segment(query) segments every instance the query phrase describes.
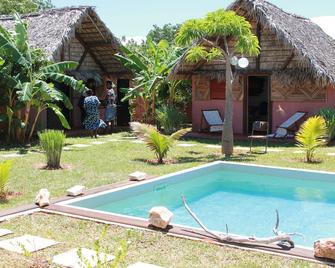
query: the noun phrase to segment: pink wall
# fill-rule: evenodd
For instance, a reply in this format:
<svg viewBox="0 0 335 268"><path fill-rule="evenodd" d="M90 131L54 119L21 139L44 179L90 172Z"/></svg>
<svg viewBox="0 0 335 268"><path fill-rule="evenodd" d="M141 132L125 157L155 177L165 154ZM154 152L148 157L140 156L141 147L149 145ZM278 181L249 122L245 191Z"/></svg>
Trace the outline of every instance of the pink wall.
<svg viewBox="0 0 335 268"><path fill-rule="evenodd" d="M297 111L306 111L311 115L316 112L321 108L330 107L335 108L335 88L330 86L327 90L327 101L324 102L320 101L312 101L308 102L306 101L302 102L294 101L276 101L272 102L272 126L273 130ZM196 100L194 92L195 88L193 86L192 113L192 121L193 131L200 131L201 119L202 115L201 111L207 109L218 109L223 117L224 115L224 106L225 100ZM235 134L243 134L243 101L234 101L233 111L234 115L233 126Z"/></svg>
<svg viewBox="0 0 335 268"><path fill-rule="evenodd" d="M274 129L287 119L293 114L297 111L307 111L309 116L317 112L322 108L330 107L335 109L335 88L329 86L327 90L327 99L325 102L319 101L302 102L294 101L289 101L285 102L281 101L276 101L272 102L272 128Z"/></svg>

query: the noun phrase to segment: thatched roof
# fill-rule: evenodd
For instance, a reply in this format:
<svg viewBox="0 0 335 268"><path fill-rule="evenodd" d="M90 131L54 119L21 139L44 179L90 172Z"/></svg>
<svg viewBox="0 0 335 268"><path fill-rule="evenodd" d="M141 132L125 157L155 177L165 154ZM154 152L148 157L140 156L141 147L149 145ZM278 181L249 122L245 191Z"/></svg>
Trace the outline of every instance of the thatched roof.
<svg viewBox="0 0 335 268"><path fill-rule="evenodd" d="M113 56L119 48L120 44L118 40L111 32L99 17L93 8L88 6L81 6L77 7L69 7L57 9L53 9L24 15L21 17L28 22L29 26L28 30L29 42L31 46L43 49L49 58L58 61L63 45L65 45L75 37L87 45L94 55L102 64L104 69L109 70L115 68L115 64L121 67L119 62ZM12 16L0 16L0 24L6 28L12 30L15 23Z"/></svg>
<svg viewBox="0 0 335 268"><path fill-rule="evenodd" d="M288 13L276 6L264 0L237 0L227 8L236 11L237 14L245 16L248 20L254 18L261 23L262 26L268 28L276 34L277 38L286 44L290 45L294 49L294 53L300 56L304 62L307 62L314 77L335 84L335 41L329 36L317 25L310 20L309 19ZM185 56L175 67L172 72L172 75L175 75L182 71L185 60Z"/></svg>

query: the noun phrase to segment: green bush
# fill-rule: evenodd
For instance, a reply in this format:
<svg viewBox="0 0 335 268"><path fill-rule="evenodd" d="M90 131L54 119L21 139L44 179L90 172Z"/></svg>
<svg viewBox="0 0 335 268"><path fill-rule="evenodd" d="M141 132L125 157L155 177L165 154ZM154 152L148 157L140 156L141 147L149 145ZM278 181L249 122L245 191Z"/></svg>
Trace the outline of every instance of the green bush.
<svg viewBox="0 0 335 268"><path fill-rule="evenodd" d="M159 109L157 109L156 114L156 118L160 125L163 129L165 134L170 134L176 131L181 128L182 124L185 123L186 119L185 114L179 110L179 109L174 106L163 106Z"/></svg>
<svg viewBox="0 0 335 268"><path fill-rule="evenodd" d="M2 161L4 162L0 162L0 199L6 199L7 193L7 187L9 179L9 173L11 169L12 165L12 161Z"/></svg>
<svg viewBox="0 0 335 268"><path fill-rule="evenodd" d="M305 121L300 128L296 135L297 145L302 148L306 150L306 160L309 164L314 161L314 154L316 149L326 144L325 138L327 137L327 130L326 123L323 117L319 116L314 116Z"/></svg>
<svg viewBox="0 0 335 268"><path fill-rule="evenodd" d="M328 132L328 137L329 141L333 140L335 137L335 109L329 108L319 109L318 115L323 117L325 120Z"/></svg>
<svg viewBox="0 0 335 268"><path fill-rule="evenodd" d="M65 139L66 137L63 131L55 130L45 130L45 131L38 134L39 135L40 145L44 151L46 156L47 162L47 167L55 169L60 168L60 162L62 150L65 143Z"/></svg>

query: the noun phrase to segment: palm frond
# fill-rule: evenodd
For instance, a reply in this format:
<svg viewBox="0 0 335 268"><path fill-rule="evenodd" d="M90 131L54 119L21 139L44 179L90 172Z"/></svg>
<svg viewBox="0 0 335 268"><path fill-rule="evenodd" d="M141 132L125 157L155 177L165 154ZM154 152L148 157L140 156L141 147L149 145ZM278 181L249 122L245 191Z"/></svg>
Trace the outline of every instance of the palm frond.
<svg viewBox="0 0 335 268"><path fill-rule="evenodd" d="M170 137L173 140L177 140L179 139L187 133L191 131L191 128L183 128L185 129L181 129L171 134Z"/></svg>

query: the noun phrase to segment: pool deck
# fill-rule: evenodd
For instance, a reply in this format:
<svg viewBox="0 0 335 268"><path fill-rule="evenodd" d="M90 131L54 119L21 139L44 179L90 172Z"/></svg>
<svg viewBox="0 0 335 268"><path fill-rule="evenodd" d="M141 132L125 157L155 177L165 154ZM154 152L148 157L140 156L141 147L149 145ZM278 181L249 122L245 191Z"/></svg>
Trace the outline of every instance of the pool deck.
<svg viewBox="0 0 335 268"><path fill-rule="evenodd" d="M264 252L272 254L298 258L329 265L335 266L335 262L331 260L326 260L313 257L315 252L311 249L301 248L297 247L289 250L285 250L274 244L269 245L257 244L235 243L218 241L202 230L178 226L169 225L166 230L161 230L150 225L148 221L135 218L131 218L122 216L103 213L96 211L89 211L73 207L69 207L59 204L59 203L70 200L74 200L81 197L95 194L125 186L135 185L139 182L133 181L127 181L125 182L121 182L86 190L83 195L76 197L65 196L51 200L51 205L44 208L39 208L35 205L27 205L3 211L0 214L0 219L6 220L6 217L11 218L16 216L14 215L31 214L37 212L62 215L101 223L114 224L130 228L135 228L152 231L158 231L168 235L206 242L224 246L228 246L243 249ZM155 177L152 177L147 180L153 179Z"/></svg>

